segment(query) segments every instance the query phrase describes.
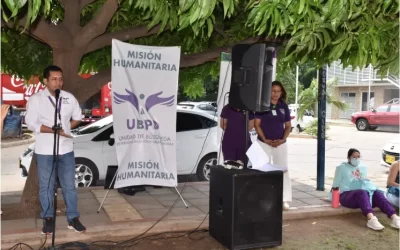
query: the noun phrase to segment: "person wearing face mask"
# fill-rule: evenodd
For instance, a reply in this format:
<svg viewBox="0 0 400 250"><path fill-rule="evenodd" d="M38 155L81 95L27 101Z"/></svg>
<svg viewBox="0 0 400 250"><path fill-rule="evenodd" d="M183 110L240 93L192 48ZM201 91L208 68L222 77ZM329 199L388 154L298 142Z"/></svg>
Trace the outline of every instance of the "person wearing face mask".
<svg viewBox="0 0 400 250"><path fill-rule="evenodd" d="M368 219L366 226L374 230L382 230L384 227L373 213L373 208L377 207L392 220L391 225L393 228L400 229L400 219L397 215L396 212L389 202L385 197L384 193L377 188L371 181L367 179L367 170L360 160L360 151L356 149L353 148L349 149L347 157L348 161L341 164L336 169L334 180L332 186L334 188L339 187L340 196L339 200L342 206L354 209L361 209L362 212Z"/></svg>

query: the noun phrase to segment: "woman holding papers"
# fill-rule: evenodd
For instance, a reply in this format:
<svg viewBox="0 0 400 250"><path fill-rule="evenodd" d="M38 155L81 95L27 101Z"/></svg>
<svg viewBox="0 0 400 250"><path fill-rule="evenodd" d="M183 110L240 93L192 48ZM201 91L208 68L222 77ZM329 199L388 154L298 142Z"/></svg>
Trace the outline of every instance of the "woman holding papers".
<svg viewBox="0 0 400 250"><path fill-rule="evenodd" d="M258 141L261 146L270 159L269 163L278 166L288 168L288 152L286 140L291 131L291 120L289 108L285 101L287 95L282 83L278 81L272 82L270 111L258 114L255 120L255 127L258 134ZM288 170L284 173L283 194L283 207L286 211L289 207L288 202L292 202L292 192L291 183Z"/></svg>
<svg viewBox="0 0 400 250"><path fill-rule="evenodd" d="M220 126L224 131L222 142L222 151L225 161L229 160L236 161L241 161L243 165L246 151L251 144L250 136L249 134L248 141L248 147L245 149L245 134L244 132L245 128L244 121L245 117L243 112L240 110L232 108L228 104L222 109L220 122ZM249 131L254 128L254 115L249 113L249 122L248 127Z"/></svg>

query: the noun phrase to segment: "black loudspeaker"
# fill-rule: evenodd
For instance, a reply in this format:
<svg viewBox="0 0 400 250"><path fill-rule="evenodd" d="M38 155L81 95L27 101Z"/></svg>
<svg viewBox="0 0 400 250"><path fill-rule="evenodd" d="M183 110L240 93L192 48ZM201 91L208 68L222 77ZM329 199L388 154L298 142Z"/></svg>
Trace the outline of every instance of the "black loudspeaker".
<svg viewBox="0 0 400 250"><path fill-rule="evenodd" d="M273 74L273 59L276 48L263 43L261 44L255 44L251 45L247 44L241 44L235 45L232 49L232 76L229 97L229 104L234 108L256 112L264 112L269 110L270 108L271 86Z"/></svg>
<svg viewBox="0 0 400 250"><path fill-rule="evenodd" d="M211 168L209 214L209 234L220 243L231 250L242 249L247 249L278 246L282 244L282 208L283 186L283 171L264 172L248 169L238 170L226 169L220 166L213 166Z"/></svg>

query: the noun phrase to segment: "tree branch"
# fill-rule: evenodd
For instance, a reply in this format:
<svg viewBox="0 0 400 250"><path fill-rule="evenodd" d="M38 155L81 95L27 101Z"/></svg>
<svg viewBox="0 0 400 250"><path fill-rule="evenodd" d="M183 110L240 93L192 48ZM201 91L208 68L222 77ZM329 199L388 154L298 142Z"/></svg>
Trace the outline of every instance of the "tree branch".
<svg viewBox="0 0 400 250"><path fill-rule="evenodd" d="M99 36L105 32L108 25L113 16L118 8L118 0L107 0L106 2L100 9L96 15L88 24L83 27L74 41L74 43L80 45L87 44L95 38Z"/></svg>
<svg viewBox="0 0 400 250"><path fill-rule="evenodd" d="M227 38L228 36L224 31L222 28L215 26L214 25L214 30L219 34L222 36L224 37L222 38Z"/></svg>
<svg viewBox="0 0 400 250"><path fill-rule="evenodd" d="M1 28L13 28L11 27L10 27L8 23L2 18L1 19Z"/></svg>
<svg viewBox="0 0 400 250"><path fill-rule="evenodd" d="M96 1L97 0L80 0L80 12L88 5Z"/></svg>
<svg viewBox="0 0 400 250"><path fill-rule="evenodd" d="M111 67L98 73L87 79L83 79L78 87L76 87L80 90L73 93L78 93L76 97L79 102L85 101L85 98L92 95L96 93L107 83L111 81ZM212 49L202 52L194 54L186 55L181 55L180 68L193 67L211 61L215 61L219 57L222 52L230 52L233 45L225 46ZM246 39L239 42L236 44L248 44L260 42L260 37L253 37ZM262 41L279 42L280 44L281 40L277 39L268 39L268 38Z"/></svg>
<svg viewBox="0 0 400 250"><path fill-rule="evenodd" d="M92 96L98 92L104 85L111 81L111 67L101 71L87 79L81 78L79 80L80 84L75 88L79 89L75 91L71 90L76 94L75 98L76 97L79 103L81 103L85 101L91 96Z"/></svg>
<svg viewBox="0 0 400 250"><path fill-rule="evenodd" d="M212 49L194 54L184 55L181 56L180 64L180 68L183 68L196 66L205 63L205 62L214 61L219 57L222 52L230 52L233 45L228 45L230 46L225 46ZM259 41L259 37L252 37L239 42L237 43L240 44L248 44L255 43Z"/></svg>
<svg viewBox="0 0 400 250"><path fill-rule="evenodd" d="M87 53L103 48L103 47L111 45L112 38L113 39L117 39L121 41L126 41L142 37L145 37L157 34L160 28L160 26L159 25L150 30L149 31L146 25L141 25L143 26L138 26L131 28L124 29L122 30L104 34L96 38L90 42L85 53Z"/></svg>
<svg viewBox="0 0 400 250"><path fill-rule="evenodd" d="M42 16L37 23L32 24L29 30L29 33L33 34L34 36L39 38L51 47L54 48L59 48L65 46L65 42L66 37L63 29L60 29L60 27L56 27L56 25L49 24Z"/></svg>
<svg viewBox="0 0 400 250"><path fill-rule="evenodd" d="M81 28L80 23L80 17L81 11L80 6L80 2L75 0L71 1L72 0L59 0L64 9L64 18L62 22L64 26L68 29L69 32L73 35L79 32Z"/></svg>
<svg viewBox="0 0 400 250"><path fill-rule="evenodd" d="M25 28L26 20L26 16L22 18L16 23L15 23L10 20L7 23L2 17L2 21L1 28L15 29L19 31L24 31L24 33L39 41L49 45L49 46L53 48L58 46L59 47L64 45L65 40L65 36L62 29L59 27L54 27L56 26L49 23L42 17L37 20L33 24L29 25Z"/></svg>

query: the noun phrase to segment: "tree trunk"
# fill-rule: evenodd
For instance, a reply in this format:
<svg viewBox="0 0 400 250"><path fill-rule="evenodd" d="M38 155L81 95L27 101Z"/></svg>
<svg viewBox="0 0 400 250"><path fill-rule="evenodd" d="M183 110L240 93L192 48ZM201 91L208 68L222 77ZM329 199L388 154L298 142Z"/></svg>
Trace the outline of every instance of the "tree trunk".
<svg viewBox="0 0 400 250"><path fill-rule="evenodd" d="M20 203L21 212L25 214L30 214L34 215L38 214L41 210L41 204L39 198L39 187L37 170L37 166L36 157L34 153L33 155L27 179L25 184Z"/></svg>
<svg viewBox="0 0 400 250"><path fill-rule="evenodd" d="M73 94L80 104L82 103L101 90L101 88L110 81L111 70L103 72L98 76L90 80L82 77L78 74L80 65L81 59L85 50L86 49L81 47L75 48L77 47L69 49L53 49L53 64L59 66L63 70L63 74L64 82L63 90L67 91Z"/></svg>
<svg viewBox="0 0 400 250"><path fill-rule="evenodd" d="M79 48L69 48L67 49L53 49L53 64L59 67L63 70L63 74L64 82L63 90L70 92L75 96L79 90L79 86L81 85L82 78L78 75L80 63L82 57L82 53L81 53Z"/></svg>

